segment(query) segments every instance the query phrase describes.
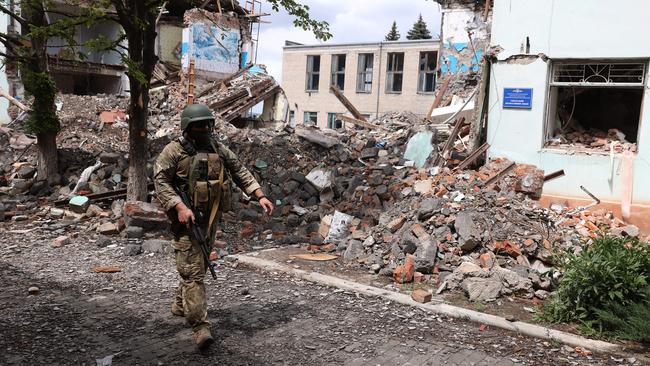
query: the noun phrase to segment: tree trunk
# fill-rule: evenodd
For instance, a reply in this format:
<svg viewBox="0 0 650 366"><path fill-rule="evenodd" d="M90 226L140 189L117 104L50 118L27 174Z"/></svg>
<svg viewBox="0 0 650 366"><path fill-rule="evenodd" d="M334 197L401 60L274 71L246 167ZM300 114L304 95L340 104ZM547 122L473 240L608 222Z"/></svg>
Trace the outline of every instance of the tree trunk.
<svg viewBox="0 0 650 366"><path fill-rule="evenodd" d="M44 132L37 135L38 158L37 163L38 179L41 180L47 179L48 183L53 184L59 184L60 179L58 179L58 156L56 142L56 132Z"/></svg>
<svg viewBox="0 0 650 366"><path fill-rule="evenodd" d="M129 171L127 189L127 201L146 201L148 192L147 187L147 163L148 159L147 142L147 124L148 102L149 98L148 93L148 88L144 88L137 79L130 80L131 91L131 95L129 119Z"/></svg>
<svg viewBox="0 0 650 366"><path fill-rule="evenodd" d="M22 65L22 77L26 92L34 96L34 98L26 127L28 131L33 131L37 136L38 157L37 164L38 176L40 180L46 180L50 183L57 183L55 178L58 174L58 156L56 142L56 136L60 128L54 103L57 91L54 81L48 71L47 56L46 52L47 40L45 36L37 34L31 36L31 52L29 56L29 60ZM29 23L37 27L45 27L48 23L45 16L44 3L36 1L22 2L22 11Z"/></svg>

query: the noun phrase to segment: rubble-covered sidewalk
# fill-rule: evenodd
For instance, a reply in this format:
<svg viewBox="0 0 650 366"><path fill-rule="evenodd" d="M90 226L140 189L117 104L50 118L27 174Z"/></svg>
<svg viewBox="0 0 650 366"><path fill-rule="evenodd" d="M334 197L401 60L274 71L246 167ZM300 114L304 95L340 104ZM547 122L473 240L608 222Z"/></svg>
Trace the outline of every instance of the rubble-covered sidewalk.
<svg viewBox="0 0 650 366"><path fill-rule="evenodd" d="M3 316L0 320L0 364L44 363L53 364L114 364L178 364L211 363L234 365L270 364L353 365L393 364L524 365L634 365L633 360L587 353L491 328L485 329L476 324L443 318L401 305L308 283L285 275L262 273L220 262L216 282L208 278L209 312L218 342L208 354L203 355L196 352L183 319L172 316L169 307L176 281L172 258L161 253L127 258L122 251L128 240L115 237L105 248L96 234L88 230L88 224L43 220L30 223L0 223L1 254L0 277L5 285L2 294ZM63 233L71 239L58 249L47 244ZM118 273L93 273L93 269L110 266Z"/></svg>

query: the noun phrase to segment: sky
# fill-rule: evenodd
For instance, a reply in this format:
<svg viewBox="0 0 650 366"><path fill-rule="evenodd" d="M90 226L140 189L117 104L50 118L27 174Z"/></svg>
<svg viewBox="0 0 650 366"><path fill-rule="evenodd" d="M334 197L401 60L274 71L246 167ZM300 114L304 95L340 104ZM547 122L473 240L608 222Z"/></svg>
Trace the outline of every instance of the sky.
<svg viewBox="0 0 650 366"><path fill-rule="evenodd" d="M393 21L397 21L397 27L402 40L406 40L406 36L421 13L434 39L440 32L440 6L432 0L302 0L301 3L309 6L311 17L318 20L326 20L330 25L330 32L334 36L326 42L317 41L311 33L294 27L292 23L293 18L281 9L279 13L274 12L268 3L262 1L262 11L272 15L262 18L272 24L261 24L259 40L257 63L266 65L269 73L281 82L282 70L282 50L285 40L289 40L305 44L315 44L361 42L374 42L383 41L385 36L389 31Z"/></svg>

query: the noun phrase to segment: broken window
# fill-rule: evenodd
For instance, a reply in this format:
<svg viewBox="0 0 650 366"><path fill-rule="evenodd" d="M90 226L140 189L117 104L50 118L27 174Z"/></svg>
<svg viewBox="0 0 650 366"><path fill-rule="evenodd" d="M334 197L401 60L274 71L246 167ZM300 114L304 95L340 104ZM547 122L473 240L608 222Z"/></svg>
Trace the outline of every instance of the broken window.
<svg viewBox="0 0 650 366"><path fill-rule="evenodd" d="M373 70L374 54L370 53L365 54L359 54L358 61L357 86L357 93L371 93L372 89Z"/></svg>
<svg viewBox="0 0 650 366"><path fill-rule="evenodd" d="M313 112L305 111L304 114L304 122L309 123L317 124L317 112Z"/></svg>
<svg viewBox="0 0 650 366"><path fill-rule="evenodd" d="M342 129L344 126L344 122L337 118L337 113L328 113L328 122L327 127L331 129Z"/></svg>
<svg viewBox="0 0 650 366"><path fill-rule="evenodd" d="M387 77L386 92L391 93L401 93L402 89L403 76L404 58L404 53L388 53L387 73Z"/></svg>
<svg viewBox="0 0 650 366"><path fill-rule="evenodd" d="M332 55L331 74L331 85L335 85L342 91L344 90L345 78L345 71L346 57L345 53L340 55Z"/></svg>
<svg viewBox="0 0 650 366"><path fill-rule="evenodd" d="M318 91L319 85L320 61L320 55L308 55L307 58L307 64L306 87L306 91Z"/></svg>
<svg viewBox="0 0 650 366"><path fill-rule="evenodd" d="M580 63L574 62L555 62L552 66L552 73L550 82L546 146L566 148L577 150L595 150L620 152L625 150L636 151L644 89L647 63L609 62Z"/></svg>
<svg viewBox="0 0 650 366"><path fill-rule="evenodd" d="M420 54L419 67L418 92L425 93L430 93L434 92L435 88L435 75L437 58L436 56L436 52L421 52Z"/></svg>

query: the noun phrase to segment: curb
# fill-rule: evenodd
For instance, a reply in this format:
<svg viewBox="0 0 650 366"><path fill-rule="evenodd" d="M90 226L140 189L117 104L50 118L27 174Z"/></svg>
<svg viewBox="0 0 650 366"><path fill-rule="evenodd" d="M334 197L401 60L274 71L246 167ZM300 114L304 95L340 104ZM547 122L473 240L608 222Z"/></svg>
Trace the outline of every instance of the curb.
<svg viewBox="0 0 650 366"><path fill-rule="evenodd" d="M624 352L624 347L612 343L590 339L569 333L552 329L546 327L518 321L511 322L502 317L483 313L442 303L429 303L423 304L415 301L408 295L358 283L319 273L298 269L282 264L244 254L227 256L243 264L267 271L275 271L293 275L304 280L359 293L370 296L381 297L402 304L420 308L438 314L454 318L481 323L533 337L555 341L571 346L584 348L592 351L610 353L620 353Z"/></svg>

